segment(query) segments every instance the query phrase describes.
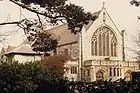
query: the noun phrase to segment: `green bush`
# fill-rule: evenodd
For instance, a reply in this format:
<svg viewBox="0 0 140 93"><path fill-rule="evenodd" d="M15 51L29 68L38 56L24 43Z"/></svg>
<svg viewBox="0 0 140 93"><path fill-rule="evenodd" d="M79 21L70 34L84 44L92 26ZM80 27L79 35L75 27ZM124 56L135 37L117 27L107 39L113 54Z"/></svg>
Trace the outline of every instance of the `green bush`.
<svg viewBox="0 0 140 93"><path fill-rule="evenodd" d="M140 93L140 79L138 79L132 82L133 81L126 81L123 79L122 79L115 81L108 80L104 81L88 82L90 83L82 82L71 82L67 80L66 80L55 71L51 69L45 68L47 67L40 63L42 62L28 62L24 64L16 62L10 63L6 62L8 63L1 63L0 66L0 93Z"/></svg>
<svg viewBox="0 0 140 93"><path fill-rule="evenodd" d="M99 81L87 83L83 82L72 82L68 84L69 88L68 88L66 93L140 93L140 80L136 80L135 82L129 81L125 81L125 79L120 79L116 81L107 80L109 81L105 80L107 81Z"/></svg>
<svg viewBox="0 0 140 93"><path fill-rule="evenodd" d="M56 72L50 69L48 69L43 65L39 62L28 62L24 64L16 62L10 63L6 62L8 63L2 63L0 66L0 93L34 93L38 91L39 91L40 86L42 86L45 81L47 83L45 84L50 84L52 85L59 84L59 81L63 81L60 79L62 79L60 75L59 77Z"/></svg>

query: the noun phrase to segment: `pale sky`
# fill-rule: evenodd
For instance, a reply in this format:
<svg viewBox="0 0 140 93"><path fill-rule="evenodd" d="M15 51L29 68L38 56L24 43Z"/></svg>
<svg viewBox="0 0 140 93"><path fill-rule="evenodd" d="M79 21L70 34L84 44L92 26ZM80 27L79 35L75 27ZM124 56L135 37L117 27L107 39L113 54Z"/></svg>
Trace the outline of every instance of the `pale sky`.
<svg viewBox="0 0 140 93"><path fill-rule="evenodd" d="M71 2L78 5L83 6L83 7L86 11L95 12L101 9L103 4L101 3L105 2L105 5L106 9L111 17L115 23L119 30L123 30L124 29L126 30L125 37L126 43L125 41L126 47L127 48L133 48L135 45L133 41L136 37L138 32L140 29L140 20L137 19L137 16L140 15L140 7L137 7L130 5L130 0L70 0L70 2ZM12 3L7 0L3 0L3 2L0 2L0 22L6 21L8 17L9 19L9 21L19 20L20 18L20 11L19 7ZM23 35L23 31L18 31L12 36L10 36L6 44L13 45L19 45L23 40L25 36ZM16 27L10 26L0 27L0 32L9 31L13 31L19 29ZM22 13L24 16L28 16L29 17L34 15L30 13L25 10L21 9ZM127 57L130 57L131 55L132 52L126 51ZM23 17L22 15L21 18ZM128 55L129 53L130 55Z"/></svg>

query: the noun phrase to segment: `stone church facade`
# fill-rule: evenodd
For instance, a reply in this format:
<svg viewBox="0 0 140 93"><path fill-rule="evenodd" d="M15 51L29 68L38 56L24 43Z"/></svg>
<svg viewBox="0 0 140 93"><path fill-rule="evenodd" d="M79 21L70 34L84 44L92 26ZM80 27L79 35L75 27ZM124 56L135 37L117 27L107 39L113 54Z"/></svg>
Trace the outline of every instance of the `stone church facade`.
<svg viewBox="0 0 140 93"><path fill-rule="evenodd" d="M70 60L65 63L65 67L69 68L65 70L65 76L70 80L79 81L77 80L89 81L104 80L112 78L113 80L117 80L117 79L126 77L126 81L131 79L131 73L138 70L139 66L138 62L134 61L125 61L124 37L123 32L124 34L124 30L120 31L115 24L106 10L107 9L103 7L100 11L93 13L93 15L97 15L98 17L94 22L90 20L89 24L85 25L82 30L82 32L76 35L72 34L68 29L67 24L64 24L54 28L47 30L50 33L58 37L59 39L59 43L55 53L60 54L70 55L71 56L71 60Z"/></svg>

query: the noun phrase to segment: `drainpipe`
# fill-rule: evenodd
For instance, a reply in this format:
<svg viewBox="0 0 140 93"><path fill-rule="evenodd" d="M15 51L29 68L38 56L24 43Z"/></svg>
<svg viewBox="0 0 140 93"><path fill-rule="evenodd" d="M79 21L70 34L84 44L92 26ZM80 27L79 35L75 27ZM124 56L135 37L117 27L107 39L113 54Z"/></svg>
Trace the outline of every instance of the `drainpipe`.
<svg viewBox="0 0 140 93"><path fill-rule="evenodd" d="M83 46L82 37L82 30L79 34L80 38L79 39L80 43L79 41L79 47L80 51L79 54L78 67L78 79L79 81L83 81L84 78L83 75L84 77L83 72L83 49L82 44Z"/></svg>
<svg viewBox="0 0 140 93"><path fill-rule="evenodd" d="M82 30L80 34L81 36L80 35L81 41L81 56L80 54L81 58L80 61L81 59L81 80L82 82L84 78L83 75L83 48L82 35Z"/></svg>

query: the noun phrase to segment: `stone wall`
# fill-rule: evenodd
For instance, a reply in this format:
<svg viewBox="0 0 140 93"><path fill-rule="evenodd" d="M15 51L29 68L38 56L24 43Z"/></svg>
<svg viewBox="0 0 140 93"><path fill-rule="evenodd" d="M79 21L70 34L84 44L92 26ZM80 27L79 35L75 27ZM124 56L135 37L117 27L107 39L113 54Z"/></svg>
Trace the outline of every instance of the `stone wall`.
<svg viewBox="0 0 140 93"><path fill-rule="evenodd" d="M74 59L78 59L79 55L79 44L77 43L73 43L66 45L57 47L57 54L64 54L65 55L67 50L68 54L68 56L69 54L71 58Z"/></svg>

